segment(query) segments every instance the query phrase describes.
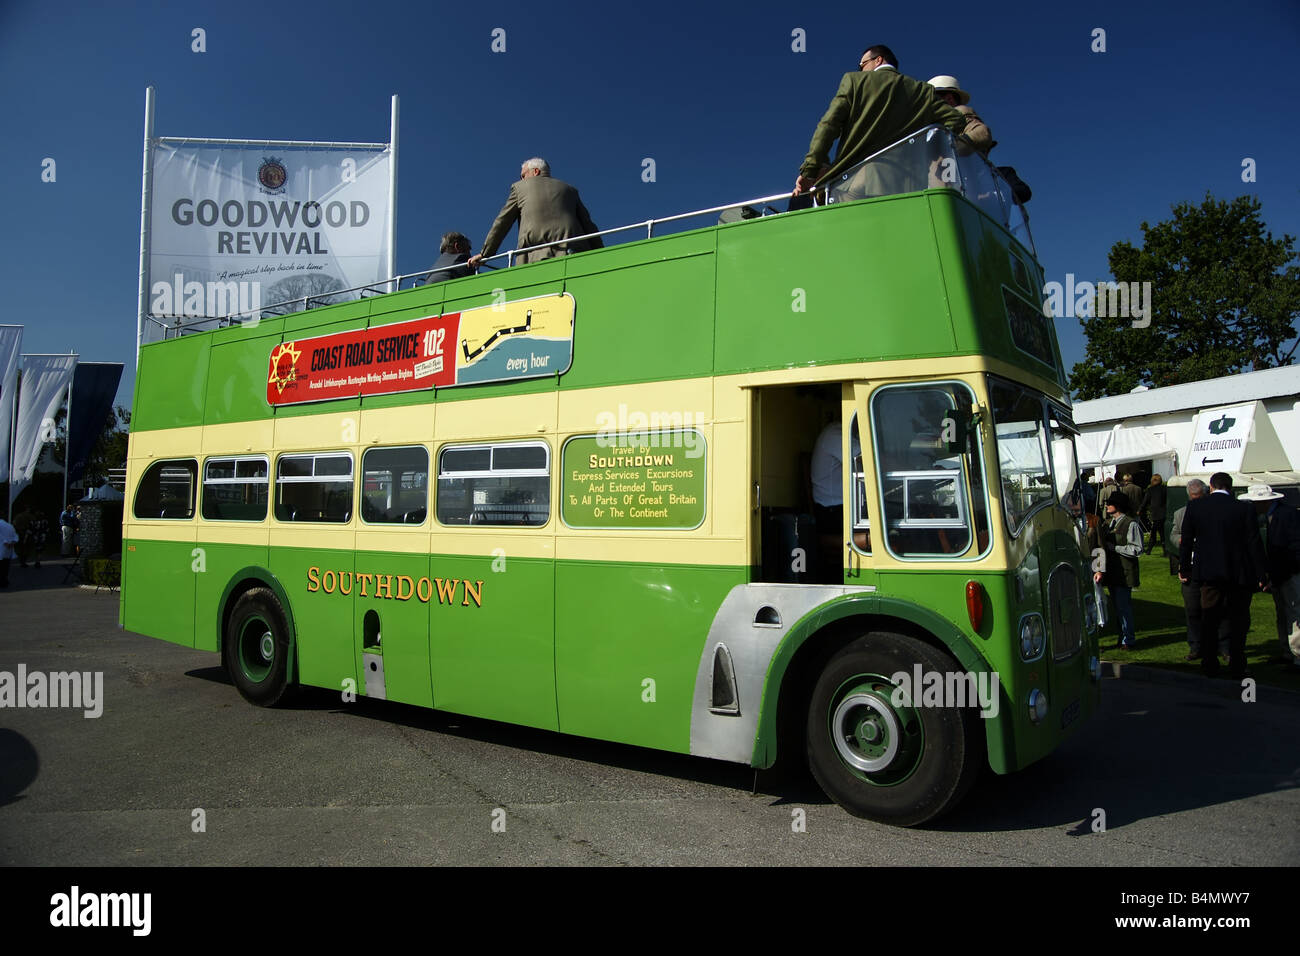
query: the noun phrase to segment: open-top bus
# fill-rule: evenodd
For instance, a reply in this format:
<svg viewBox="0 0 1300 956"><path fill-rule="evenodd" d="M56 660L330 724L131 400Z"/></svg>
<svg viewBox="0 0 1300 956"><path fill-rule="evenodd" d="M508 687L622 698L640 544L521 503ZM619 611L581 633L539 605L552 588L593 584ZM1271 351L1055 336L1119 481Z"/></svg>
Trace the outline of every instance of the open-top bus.
<svg viewBox="0 0 1300 956"><path fill-rule="evenodd" d="M1078 478L1067 392L1054 330L1039 305L1042 277L1021 211L985 159L960 153L944 130L916 132L832 185L821 206L657 235L586 252L170 338L141 347L130 439L120 621L129 630L220 654L236 688L254 704L275 705L296 685L310 685L578 735L768 767L781 755L806 758L821 787L852 814L913 826L952 808L984 765L1008 773L1047 755L1090 716L1098 700L1097 617L1081 526L1064 503ZM837 528L810 523L809 468L817 436L838 421L843 511ZM992 695L981 704L960 691L978 686Z"/></svg>

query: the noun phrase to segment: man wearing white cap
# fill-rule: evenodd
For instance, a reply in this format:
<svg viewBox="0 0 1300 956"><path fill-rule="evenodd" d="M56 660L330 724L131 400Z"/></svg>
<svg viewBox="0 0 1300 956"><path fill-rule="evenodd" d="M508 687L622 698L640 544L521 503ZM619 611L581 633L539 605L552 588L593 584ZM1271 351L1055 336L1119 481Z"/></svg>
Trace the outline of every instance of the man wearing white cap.
<svg viewBox="0 0 1300 956"><path fill-rule="evenodd" d="M985 157L996 144L988 127L968 104L970 100L970 94L962 90L956 77L949 75L937 75L926 82L934 88L939 99L951 106L966 117L966 125L962 133L975 147Z"/></svg>
<svg viewBox="0 0 1300 956"><path fill-rule="evenodd" d="M1300 663L1290 649L1289 640L1300 604L1300 528L1300 511L1282 501L1283 496L1266 484L1251 484L1245 494L1239 496L1241 500L1253 503L1257 514L1265 517L1265 552L1271 592L1275 606L1277 631L1281 650L1273 662L1293 666Z"/></svg>

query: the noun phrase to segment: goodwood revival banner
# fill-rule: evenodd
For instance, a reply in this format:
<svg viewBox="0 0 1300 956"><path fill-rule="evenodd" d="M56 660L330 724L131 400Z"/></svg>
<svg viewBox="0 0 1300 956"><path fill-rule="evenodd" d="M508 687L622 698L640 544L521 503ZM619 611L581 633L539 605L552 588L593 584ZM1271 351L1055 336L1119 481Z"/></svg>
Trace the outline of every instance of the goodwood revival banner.
<svg viewBox="0 0 1300 956"><path fill-rule="evenodd" d="M390 149L358 146L324 147L217 145L195 145L161 139L153 146L149 270L147 312L156 317L221 317L289 300L320 296L376 282L393 274L388 252L389 220ZM357 292L326 298L325 302L358 297Z"/></svg>

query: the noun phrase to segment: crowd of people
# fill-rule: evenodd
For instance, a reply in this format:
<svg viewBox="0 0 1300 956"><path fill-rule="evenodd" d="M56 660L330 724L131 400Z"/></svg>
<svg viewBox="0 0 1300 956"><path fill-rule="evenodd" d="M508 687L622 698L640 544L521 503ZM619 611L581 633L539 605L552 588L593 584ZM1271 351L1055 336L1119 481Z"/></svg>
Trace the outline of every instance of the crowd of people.
<svg viewBox="0 0 1300 956"><path fill-rule="evenodd" d="M940 74L923 83L898 71L898 57L885 45L873 45L862 53L858 70L844 74L833 100L816 127L793 188L790 211L813 206L814 194L833 178L918 129L935 123L959 136L964 148L986 156L996 144L988 127L969 105L971 98L953 75ZM518 225L518 263L527 263L602 247L597 228L575 187L552 177L548 161L536 156L523 162L520 174L476 255L464 233L450 231L442 236L439 257L418 286L474 274L484 260L493 256L511 229ZM1010 167L998 167L1019 202L1028 202L1031 192ZM829 153L838 142L833 160Z"/></svg>
<svg viewBox="0 0 1300 956"><path fill-rule="evenodd" d="M1108 587L1118 616L1119 649L1131 650L1137 646L1131 594L1140 584L1138 556L1152 553L1158 540L1170 562L1170 573L1178 576L1188 626L1188 661L1199 661L1206 676L1218 676L1226 656L1228 677L1246 677L1245 645L1250 623L1250 607L1254 594L1267 591L1273 599L1278 646L1271 663L1300 668L1292 634L1300 631L1300 513L1267 484L1250 484L1246 493L1233 498L1231 475L1216 472L1207 484L1197 478L1187 481L1188 504L1173 513L1168 543L1162 534L1167 515L1167 488L1158 474L1144 491L1125 473L1121 484L1109 477L1097 492L1098 519L1090 531L1091 544L1105 553L1093 580Z"/></svg>

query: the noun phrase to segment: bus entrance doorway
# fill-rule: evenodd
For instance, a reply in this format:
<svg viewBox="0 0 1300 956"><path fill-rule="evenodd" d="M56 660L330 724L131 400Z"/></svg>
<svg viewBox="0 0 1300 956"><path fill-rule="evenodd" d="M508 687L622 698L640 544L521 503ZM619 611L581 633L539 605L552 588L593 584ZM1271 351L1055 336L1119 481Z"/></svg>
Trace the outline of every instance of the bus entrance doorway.
<svg viewBox="0 0 1300 956"><path fill-rule="evenodd" d="M843 510L842 411L844 386L840 383L814 383L756 388L753 393L753 562L759 573L755 581L767 583L836 584L844 583Z"/></svg>

